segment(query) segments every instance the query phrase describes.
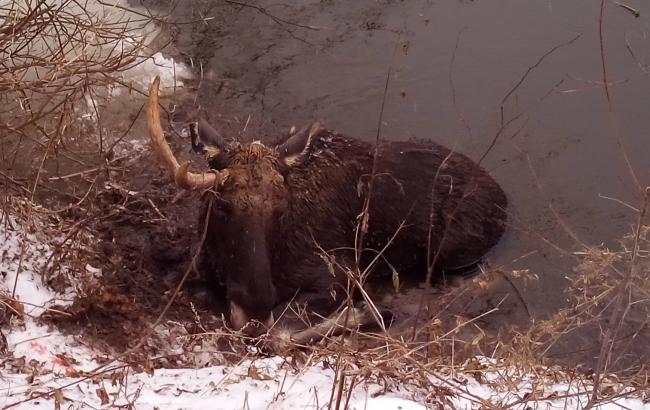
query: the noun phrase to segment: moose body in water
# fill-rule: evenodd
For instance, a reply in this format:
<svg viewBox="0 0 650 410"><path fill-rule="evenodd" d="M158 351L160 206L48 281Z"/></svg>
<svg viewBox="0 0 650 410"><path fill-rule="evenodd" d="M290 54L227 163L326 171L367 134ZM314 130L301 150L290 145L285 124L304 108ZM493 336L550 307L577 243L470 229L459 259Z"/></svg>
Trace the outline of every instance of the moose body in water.
<svg viewBox="0 0 650 410"><path fill-rule="evenodd" d="M186 189L204 190L206 231L202 251L202 269L217 291L222 289L230 305L230 319L233 326L241 329L251 320L270 326L273 322L273 308L294 298L307 304L307 310L325 314L332 313L347 296L349 281L347 270L388 267L388 272L415 272L429 279L443 272L475 265L499 240L504 230L507 200L503 191L484 169L468 158L432 142L382 142L376 145L345 136L314 126L292 135L276 147L258 143L228 144L202 119L191 128L212 146L211 173L189 173L187 164L179 164L165 140L159 116L158 99L159 78L155 78L149 92L148 121L153 146L179 186Z"/></svg>

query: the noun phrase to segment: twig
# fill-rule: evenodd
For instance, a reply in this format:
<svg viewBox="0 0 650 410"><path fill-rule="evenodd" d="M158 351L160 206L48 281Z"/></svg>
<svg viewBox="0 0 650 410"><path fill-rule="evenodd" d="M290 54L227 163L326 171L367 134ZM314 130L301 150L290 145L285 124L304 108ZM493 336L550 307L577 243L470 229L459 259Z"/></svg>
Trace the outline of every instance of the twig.
<svg viewBox="0 0 650 410"><path fill-rule="evenodd" d="M603 88L606 98L608 110L608 116L610 128L614 135L616 142L627 167L629 173L633 181L640 192L642 191L642 186L631 163L623 143L622 137L618 126L617 117L615 116L609 88L604 39L604 22L605 0L601 0L600 5L599 24L598 22L599 32L599 43L603 82Z"/></svg>
<svg viewBox="0 0 650 410"><path fill-rule="evenodd" d="M569 40L553 47L545 53L531 66L529 66L523 75L505 95L501 100L500 109L500 126L485 152L478 160L478 164L480 164L495 146L499 138L507 126L509 122L505 120L505 106L509 99L524 82L532 71L539 67L545 59L556 51L562 48L572 44L580 38L583 34L577 34L576 36ZM513 119L517 119L516 115Z"/></svg>
<svg viewBox="0 0 650 410"><path fill-rule="evenodd" d="M620 2L615 1L614 4L628 11L632 14L637 18L640 17L641 13L639 11L628 5Z"/></svg>
<svg viewBox="0 0 650 410"><path fill-rule="evenodd" d="M237 5L254 9L270 18L275 22L279 24L284 24L291 25L297 27L316 31L320 29L319 27L310 25L305 25L297 23L292 22L272 14L268 12L266 8L252 4L233 0L226 0L226 3Z"/></svg>
<svg viewBox="0 0 650 410"><path fill-rule="evenodd" d="M601 381L604 374L607 370L611 359L613 346L623 321L629 308L629 304L624 305L624 293L630 288L634 272L638 262L640 237L650 197L650 187L646 187L643 204L638 217L633 247L628 269L625 276L618 284L618 288L614 297L614 306L611 312L608 322L609 324L603 337L599 354L598 361L594 374L594 387L593 392L584 410L589 410L597 403L599 387Z"/></svg>
<svg viewBox="0 0 650 410"><path fill-rule="evenodd" d="M455 84L453 78L453 67L456 59L456 55L458 50L462 34L466 31L467 27L465 26L459 30L456 40L451 60L449 65L448 76L449 81L452 94L452 102L457 116L459 120L466 130L467 132L467 137L471 138L472 132L470 127L458 105Z"/></svg>

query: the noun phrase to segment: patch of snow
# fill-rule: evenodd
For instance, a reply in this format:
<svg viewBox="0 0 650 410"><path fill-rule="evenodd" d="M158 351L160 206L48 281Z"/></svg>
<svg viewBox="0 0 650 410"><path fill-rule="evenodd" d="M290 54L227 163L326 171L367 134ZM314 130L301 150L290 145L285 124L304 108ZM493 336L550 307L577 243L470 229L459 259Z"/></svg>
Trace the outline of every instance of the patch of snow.
<svg viewBox="0 0 650 410"><path fill-rule="evenodd" d="M500 382L504 372L519 371L511 367L498 371L491 371L484 374L485 381L481 383L473 377L468 375L458 375L455 380L449 380L447 385L458 396L450 400L455 410L472 410L484 408L479 404L483 401L493 404L497 408L505 408L517 410L537 409L554 410L579 409L585 408L592 393L592 386L590 382L581 379L570 382L555 382L548 378L541 377L530 374L520 374L521 381L513 386L507 386ZM609 402L602 401L593 408L603 410L625 409L644 410L650 410L650 403L645 403L638 398L618 397ZM632 389L622 388L617 394L623 396ZM440 385L440 381L432 380L432 383ZM487 381L492 378L492 382Z"/></svg>
<svg viewBox="0 0 650 410"><path fill-rule="evenodd" d="M53 251L50 245L25 229L15 218L0 211L0 253L1 257L0 270L0 289L11 295L12 294L25 305L25 314L36 317L40 316L52 304L65 305L71 302L72 294L57 294L43 284L41 278L41 273L49 261Z"/></svg>
<svg viewBox="0 0 650 410"><path fill-rule="evenodd" d="M39 362L39 371L58 374L68 374L73 372L90 371L98 366L93 360L93 356L99 356L94 350L72 336L66 336L60 333L58 329L36 324L33 320L26 320L24 324L13 328L6 336L9 348L15 358L25 357L27 361L35 360Z"/></svg>
<svg viewBox="0 0 650 410"><path fill-rule="evenodd" d="M200 369L157 369L151 375L144 373L124 373L117 377L122 383L111 383L117 376L111 375L104 379L81 380L77 378L63 377L43 382L38 376L31 385L27 385L21 378L10 375L11 382L5 387L0 386L0 396L6 395L5 401L0 401L0 406L9 404L23 398L28 391L44 391L77 382L73 387L65 390L63 405L67 408L78 409L88 407L97 408L108 405L101 399L108 397L112 407L134 404L136 408L185 409L202 409L209 408L232 409L239 408L256 409L321 408L329 403L334 377L333 371L315 367L308 367L301 371L290 370L279 357L246 362L234 367L217 366ZM372 390L380 390L380 386L364 385L354 391L347 408L351 410L424 410L425 406L395 395L376 397L369 397ZM43 402L54 403L55 397L49 397L21 404L19 408L42 408Z"/></svg>
<svg viewBox="0 0 650 410"><path fill-rule="evenodd" d="M168 92L172 91L174 87L184 87L183 79L187 80L193 78L194 76L190 68L183 63L176 62L173 57L165 57L162 53L158 52L149 57L139 57L136 65L123 73L124 81L138 86L141 90L147 90L156 76L160 76L161 81L160 94L164 95ZM120 94L119 87L113 91L115 96Z"/></svg>
<svg viewBox="0 0 650 410"><path fill-rule="evenodd" d="M66 5L68 11L75 10L77 15L84 16L95 25L111 27L120 26L124 27L124 36L115 36L114 41L107 37L95 38L92 32L88 34L87 43L82 47L73 42L65 50L67 59L74 60L82 55L92 56L91 61L99 61L110 58L117 59L121 56L128 56L137 49L141 53L126 65L127 60L123 60L125 66L119 70L110 74L119 78L119 82L96 88L84 93L85 107L83 105L78 108L80 118L97 121L98 110L110 100L121 96L127 98L132 94L132 88L145 92L155 77L160 75L161 81L160 94L164 95L184 86L184 81L195 78L189 66L159 52L150 55L150 46L162 30L155 20L143 22L142 16L150 13L149 9L136 7L123 0L115 0L109 4L91 0L83 3L83 7L77 4ZM48 44L39 44L39 50L49 50ZM0 0L0 4L13 4L12 0ZM61 0L53 0L52 3L61 3Z"/></svg>

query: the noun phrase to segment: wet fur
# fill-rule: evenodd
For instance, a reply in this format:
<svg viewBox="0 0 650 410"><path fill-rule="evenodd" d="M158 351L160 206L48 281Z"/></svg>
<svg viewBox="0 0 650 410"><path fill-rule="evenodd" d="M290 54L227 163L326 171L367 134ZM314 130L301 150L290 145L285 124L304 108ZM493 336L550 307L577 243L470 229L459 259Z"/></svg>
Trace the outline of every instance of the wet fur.
<svg viewBox="0 0 650 410"><path fill-rule="evenodd" d="M329 314L345 296L346 275L341 270L329 270L316 245L336 256L338 262L353 267L355 231L368 187L373 161L373 145L325 130L317 136L305 152L304 160L291 167L282 164L275 149L259 144L240 145L210 163L214 169L228 168L231 180L225 184L220 196L231 201L249 201L250 220L244 224L265 225L251 240L266 246L256 260L231 260L220 249L236 235L245 236L246 227L224 229L225 217L218 208L211 216L209 231L202 254L202 270L220 297L234 298L256 317L271 306L298 296L297 301L309 303L310 309L321 314ZM425 277L428 259L435 260L435 276L446 270L476 264L499 240L504 230L507 202L505 194L494 180L481 168L468 158L432 142L405 141L401 142L382 142L379 147L377 170L370 207L369 231L365 238L364 249L381 250L405 220L405 225L384 255L385 259L402 274L412 273ZM244 285L227 280L226 270L237 269L236 264L247 265L234 280L244 281ZM270 282L249 273L270 271ZM430 220L432 224L432 254L427 254ZM263 254L268 256L266 268L257 270L254 264L262 262ZM236 295L228 288L234 285L245 287L245 292ZM363 255L366 264L376 253L367 250ZM385 270L378 266L377 275Z"/></svg>

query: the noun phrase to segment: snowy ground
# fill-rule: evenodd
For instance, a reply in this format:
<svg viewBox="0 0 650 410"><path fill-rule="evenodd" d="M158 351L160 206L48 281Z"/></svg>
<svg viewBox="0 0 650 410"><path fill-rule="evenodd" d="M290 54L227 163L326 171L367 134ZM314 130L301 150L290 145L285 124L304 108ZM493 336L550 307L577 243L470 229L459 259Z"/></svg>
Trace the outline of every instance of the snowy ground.
<svg viewBox="0 0 650 410"><path fill-rule="evenodd" d="M52 304L63 305L74 297L74 291L59 295L42 284L40 272L52 252L51 244L56 238L37 237L26 232L18 221L0 214L0 273L0 290L10 296L16 283L15 298L21 302L25 315L16 315L1 329L7 340L8 353L2 356L0 383L0 408L48 408L59 405L65 408L107 408L132 405L136 408L182 409L199 409L206 408L241 409L329 408L336 372L322 362L307 367L293 366L290 359L279 357L257 359L253 356L236 366L216 366L193 369L157 369L151 374L141 370L133 370L118 361L95 373L97 368L106 362L106 356L74 337L64 335L55 328L40 323L38 319ZM394 385L388 390L373 381L357 383L350 396L346 391L342 396L341 409L349 398L348 409L414 409L437 408L435 402L449 409L479 409L489 404L517 409L579 409L586 403L589 383L559 382L549 377L521 374L516 385L501 384L503 374L517 372L514 368L499 368L494 360L480 359L484 363L492 363L495 370L485 371L479 379L470 372L456 372L452 375L441 370L437 377L431 377L429 386ZM650 409L650 405L638 398L618 398L602 405L603 409ZM611 385L613 396L626 392L622 386ZM98 273L88 266L93 275Z"/></svg>

